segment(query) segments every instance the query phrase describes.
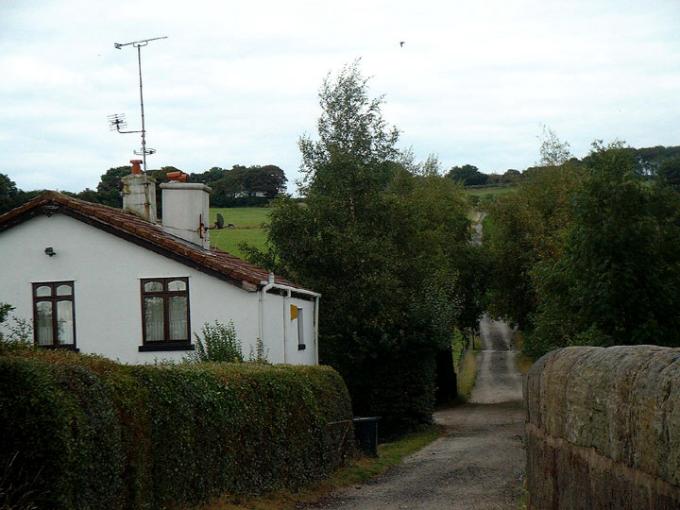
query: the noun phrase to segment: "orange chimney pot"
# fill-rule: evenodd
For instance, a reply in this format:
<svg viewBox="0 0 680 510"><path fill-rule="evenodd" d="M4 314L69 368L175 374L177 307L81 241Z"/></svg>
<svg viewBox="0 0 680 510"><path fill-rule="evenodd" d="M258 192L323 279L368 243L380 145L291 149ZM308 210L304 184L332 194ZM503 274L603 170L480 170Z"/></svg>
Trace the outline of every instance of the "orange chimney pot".
<svg viewBox="0 0 680 510"><path fill-rule="evenodd" d="M173 171L175 172L171 172L167 173L167 178L171 181L181 182L185 182L187 181L188 175L185 173L181 171Z"/></svg>

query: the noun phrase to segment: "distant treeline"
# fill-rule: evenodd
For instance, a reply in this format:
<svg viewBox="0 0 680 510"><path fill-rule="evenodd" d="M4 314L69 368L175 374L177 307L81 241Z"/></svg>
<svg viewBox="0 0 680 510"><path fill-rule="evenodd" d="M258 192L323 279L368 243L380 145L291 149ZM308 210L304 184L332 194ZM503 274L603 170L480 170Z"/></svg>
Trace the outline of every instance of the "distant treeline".
<svg viewBox="0 0 680 510"><path fill-rule="evenodd" d="M212 188L211 203L214 207L256 206L265 204L286 190L287 179L282 169L275 165L251 166L234 165L231 169L215 167L201 173L189 173L189 182L198 182L206 184ZM66 194L91 202L122 208L122 178L130 173L131 166L121 166L108 169L101 177L96 189L87 188L79 193L66 192ZM20 189L6 174L0 174L0 213L7 211L31 199L44 190L25 191ZM173 166L165 166L159 169L146 171L150 176L154 177L158 185L168 181L167 173L181 170ZM160 191L157 195L159 210L162 206Z"/></svg>
<svg viewBox="0 0 680 510"><path fill-rule="evenodd" d="M466 186L494 186L513 185L528 175L541 170L542 166L532 166L521 172L515 169L509 169L502 173L493 173L489 174L483 173L474 165L466 164L461 166L454 166L447 172L446 176ZM656 176L665 162L680 156L680 146L657 146L645 148L624 148L624 152L630 155L635 162L637 174L648 177ZM572 158L568 161L572 163L589 165L592 156L588 155L582 159Z"/></svg>

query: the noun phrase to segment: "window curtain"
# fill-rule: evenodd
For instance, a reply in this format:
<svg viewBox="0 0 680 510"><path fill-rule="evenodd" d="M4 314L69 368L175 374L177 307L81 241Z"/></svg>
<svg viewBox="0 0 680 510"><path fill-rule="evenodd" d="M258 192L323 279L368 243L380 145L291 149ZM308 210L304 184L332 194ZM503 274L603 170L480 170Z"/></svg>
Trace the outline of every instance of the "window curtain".
<svg viewBox="0 0 680 510"><path fill-rule="evenodd" d="M50 301L41 301L36 304L37 316L37 335L38 345L51 345L53 341L52 304Z"/></svg>
<svg viewBox="0 0 680 510"><path fill-rule="evenodd" d="M73 302L66 300L57 301L57 327L58 343L64 345L72 345L74 342L74 337Z"/></svg>
<svg viewBox="0 0 680 510"><path fill-rule="evenodd" d="M184 296L173 296L169 298L169 328L170 340L188 340L187 321L188 310L187 307L187 298Z"/></svg>
<svg viewBox="0 0 680 510"><path fill-rule="evenodd" d="M146 340L149 341L160 341L164 340L164 314L163 297L147 297L145 300L145 318Z"/></svg>

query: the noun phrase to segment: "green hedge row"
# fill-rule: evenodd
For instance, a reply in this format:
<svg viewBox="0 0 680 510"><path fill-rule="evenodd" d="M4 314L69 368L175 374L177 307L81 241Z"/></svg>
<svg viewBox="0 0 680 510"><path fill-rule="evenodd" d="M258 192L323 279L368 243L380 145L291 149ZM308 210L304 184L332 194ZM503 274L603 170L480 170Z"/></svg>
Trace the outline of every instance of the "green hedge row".
<svg viewBox="0 0 680 510"><path fill-rule="evenodd" d="M8 472L0 482L7 487L30 487L36 505L45 509L160 509L183 503L195 503L226 492L237 494L251 494L277 488L296 488L327 474L341 464L352 449L351 405L346 387L337 372L325 367L278 367L242 364L194 364L167 366L126 366L99 358L60 352L31 351L0 356L0 472Z"/></svg>

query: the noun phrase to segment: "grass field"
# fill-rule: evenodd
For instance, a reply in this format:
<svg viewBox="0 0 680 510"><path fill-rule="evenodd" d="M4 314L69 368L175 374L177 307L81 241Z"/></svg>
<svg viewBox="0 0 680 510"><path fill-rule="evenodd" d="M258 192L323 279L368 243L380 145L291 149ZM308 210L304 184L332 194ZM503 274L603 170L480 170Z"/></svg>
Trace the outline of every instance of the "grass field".
<svg viewBox="0 0 680 510"><path fill-rule="evenodd" d="M473 196L477 196L481 198L487 196L498 196L513 192L517 189L513 186L483 186L472 188L470 187L464 188L465 192L469 195Z"/></svg>
<svg viewBox="0 0 680 510"><path fill-rule="evenodd" d="M242 207L238 208L210 208L210 223L214 224L218 212L223 215L225 225L234 224L234 228L226 228L219 230L213 228L210 232L211 244L218 248L240 257L243 255L238 247L239 243L245 242L259 248L264 248L266 239L266 233L262 226L269 221L270 209L265 207Z"/></svg>

